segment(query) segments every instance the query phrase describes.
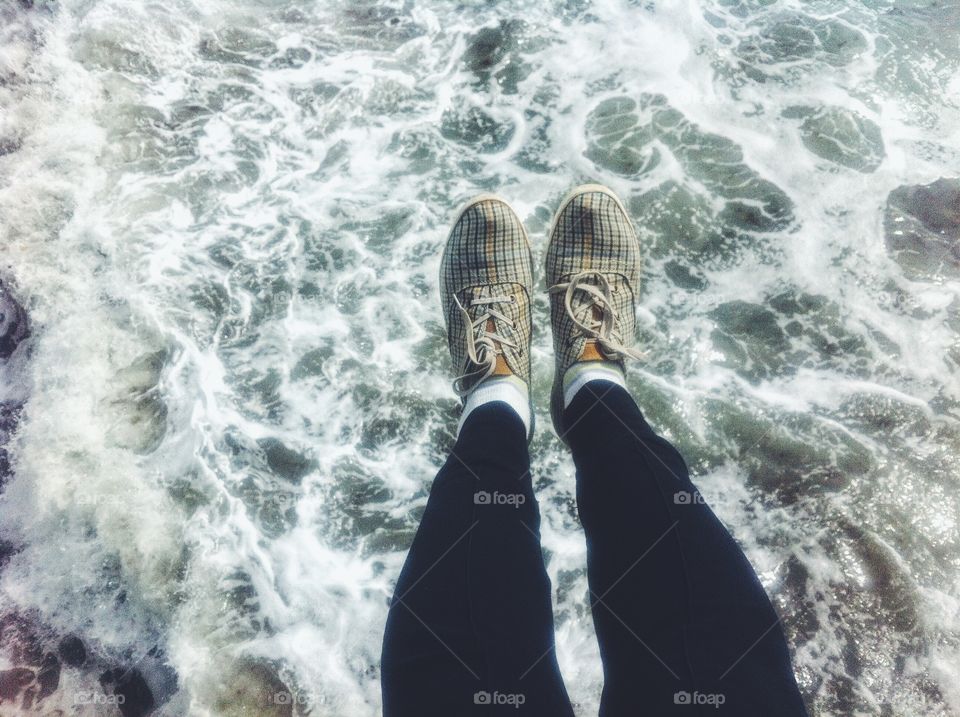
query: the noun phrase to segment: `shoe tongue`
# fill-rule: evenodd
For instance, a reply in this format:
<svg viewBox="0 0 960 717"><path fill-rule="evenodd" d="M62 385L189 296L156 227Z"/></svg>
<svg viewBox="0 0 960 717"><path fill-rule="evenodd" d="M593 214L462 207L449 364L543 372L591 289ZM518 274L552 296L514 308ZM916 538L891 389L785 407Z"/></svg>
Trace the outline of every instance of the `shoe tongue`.
<svg viewBox="0 0 960 717"><path fill-rule="evenodd" d="M585 342L579 358L582 361L598 361L609 360L603 354L600 349L599 342L595 339L588 339ZM593 320L599 323L603 318L603 310L596 304L591 307L591 316Z"/></svg>
<svg viewBox="0 0 960 717"><path fill-rule="evenodd" d="M509 367L502 352L502 348L500 342L494 341L497 350L501 352L497 354L495 368L492 375L512 375L513 371ZM495 323L492 318L487 320L486 329L489 332L495 332Z"/></svg>
<svg viewBox="0 0 960 717"><path fill-rule="evenodd" d="M580 355L579 360L584 361L597 361L608 360L602 353L599 348L598 343L594 338L586 341Z"/></svg>

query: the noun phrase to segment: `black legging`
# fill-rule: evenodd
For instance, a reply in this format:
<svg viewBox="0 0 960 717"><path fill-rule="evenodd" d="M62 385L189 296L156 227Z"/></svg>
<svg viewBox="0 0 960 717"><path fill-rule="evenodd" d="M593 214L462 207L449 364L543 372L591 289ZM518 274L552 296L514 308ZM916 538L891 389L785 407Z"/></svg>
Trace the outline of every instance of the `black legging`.
<svg viewBox="0 0 960 717"><path fill-rule="evenodd" d="M728 715L751 717L792 717L806 714L791 668L787 645L776 614L746 557L691 484L685 464L675 447L652 431L628 392L611 382L593 381L580 390L563 417L577 469L577 498L588 545L588 573L593 613L604 669L601 717ZM503 714L565 717L573 714L556 662L550 588L539 543L539 515L529 472L529 456L522 422L505 403L490 403L475 410L466 422L450 456L435 480L422 521L398 581L387 622L382 661L384 717L413 717Z"/></svg>

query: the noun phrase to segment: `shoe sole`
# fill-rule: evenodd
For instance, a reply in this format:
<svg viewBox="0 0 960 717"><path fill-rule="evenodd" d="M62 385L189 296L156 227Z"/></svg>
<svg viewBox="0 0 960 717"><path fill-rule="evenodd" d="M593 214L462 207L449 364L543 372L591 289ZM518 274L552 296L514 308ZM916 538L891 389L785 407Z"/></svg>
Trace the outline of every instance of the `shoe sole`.
<svg viewBox="0 0 960 717"><path fill-rule="evenodd" d="M456 212L453 220L449 225L452 230L469 209L485 201L496 201L506 206L517 220L520 227L530 256L531 270L534 266L531 244L527 230L522 220L513 205L499 195L492 193L481 193L468 200ZM530 427L527 437L528 445L532 440L535 427L535 414L532 393L532 352L527 349L528 373L530 380L528 387L530 415ZM533 330L532 310L531 310L530 325L531 344L532 344ZM530 303L532 308L533 299L531 286L531 294ZM445 256L446 250L446 244L443 251Z"/></svg>
<svg viewBox="0 0 960 717"><path fill-rule="evenodd" d="M552 241L557 222L568 205L578 196L589 193L601 193L611 198L627 218L633 228L636 237L636 230L630 215L619 196L606 186L592 183L588 183L576 187L568 192L561 201L560 206L554 214L547 235L548 243L545 255L544 273L546 277L546 262L549 256L549 246ZM560 374L560 369L557 365L553 386L551 392L550 410L554 429L561 441L569 446L565 430L562 431L562 416L564 399L562 386L563 378Z"/></svg>

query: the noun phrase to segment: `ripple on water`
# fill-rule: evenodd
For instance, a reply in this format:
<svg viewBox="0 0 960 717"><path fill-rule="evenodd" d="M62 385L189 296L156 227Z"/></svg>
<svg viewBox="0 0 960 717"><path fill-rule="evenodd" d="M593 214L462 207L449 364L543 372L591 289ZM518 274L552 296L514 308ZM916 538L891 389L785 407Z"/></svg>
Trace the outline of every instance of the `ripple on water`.
<svg viewBox="0 0 960 717"><path fill-rule="evenodd" d="M785 230L794 220L792 202L782 190L746 165L741 147L732 141L719 135L705 132L669 105L666 96L644 94L637 100L627 97L605 99L592 110L587 119L586 130L588 141L587 157L603 168L634 179L655 171L667 151L684 172L684 188L693 193L701 186L712 198L720 197L725 203L717 215L717 223L729 225L737 231L758 232L773 232Z"/></svg>

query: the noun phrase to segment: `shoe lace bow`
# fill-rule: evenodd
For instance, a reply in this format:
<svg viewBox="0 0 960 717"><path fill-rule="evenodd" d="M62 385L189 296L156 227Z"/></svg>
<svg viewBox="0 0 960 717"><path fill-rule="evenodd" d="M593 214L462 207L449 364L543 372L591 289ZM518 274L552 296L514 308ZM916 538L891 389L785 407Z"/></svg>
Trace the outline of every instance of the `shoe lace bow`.
<svg viewBox="0 0 960 717"><path fill-rule="evenodd" d="M470 393L472 389L494 373L497 363L497 356L503 352L503 347L519 348L516 342L499 333L498 327L504 326L515 329L515 321L495 307L500 305L516 303L516 297L512 295L495 296L470 298L465 306L456 295L454 299L467 328L466 342L468 366L476 366L475 370L470 368L454 380L453 387L458 396L462 397Z"/></svg>
<svg viewBox="0 0 960 717"><path fill-rule="evenodd" d="M581 335L596 340L604 355L609 359L616 360L626 357L643 359L643 352L625 345L613 301L614 288L605 274L600 272L587 270L571 276L569 281L556 284L549 288L549 293L564 293L564 308L576 327L575 335Z"/></svg>

